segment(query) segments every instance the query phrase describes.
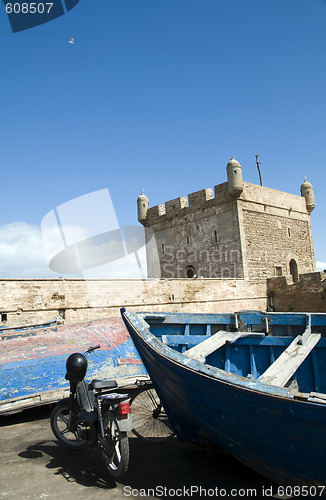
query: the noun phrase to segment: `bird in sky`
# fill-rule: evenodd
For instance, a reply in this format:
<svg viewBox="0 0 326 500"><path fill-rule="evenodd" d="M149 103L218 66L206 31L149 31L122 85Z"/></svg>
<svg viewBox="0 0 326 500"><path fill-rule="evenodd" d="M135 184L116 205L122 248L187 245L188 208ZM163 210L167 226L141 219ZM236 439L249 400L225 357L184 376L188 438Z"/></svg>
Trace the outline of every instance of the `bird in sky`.
<svg viewBox="0 0 326 500"><path fill-rule="evenodd" d="M75 37L72 37L69 41L70 44L74 44Z"/></svg>

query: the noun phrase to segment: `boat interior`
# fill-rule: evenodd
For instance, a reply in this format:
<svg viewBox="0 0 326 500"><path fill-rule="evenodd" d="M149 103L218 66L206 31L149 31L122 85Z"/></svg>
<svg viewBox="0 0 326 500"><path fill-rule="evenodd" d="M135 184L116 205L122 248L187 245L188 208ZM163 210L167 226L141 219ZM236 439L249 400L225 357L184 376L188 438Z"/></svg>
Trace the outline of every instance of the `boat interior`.
<svg viewBox="0 0 326 500"><path fill-rule="evenodd" d="M193 314L173 313L141 314L144 320L149 326L150 332L157 337L166 345L190 358L248 379L279 387L287 387L295 393L299 393L304 398L326 403L326 314L304 313L265 313L258 311L247 311L234 314Z"/></svg>

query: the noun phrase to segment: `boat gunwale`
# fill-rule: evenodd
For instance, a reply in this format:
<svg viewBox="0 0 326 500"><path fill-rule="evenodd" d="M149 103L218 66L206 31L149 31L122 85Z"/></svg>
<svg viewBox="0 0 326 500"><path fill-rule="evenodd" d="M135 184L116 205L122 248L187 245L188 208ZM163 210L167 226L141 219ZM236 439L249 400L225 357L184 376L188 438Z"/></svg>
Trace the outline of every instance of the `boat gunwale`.
<svg viewBox="0 0 326 500"><path fill-rule="evenodd" d="M231 313L191 313L169 312L149 312L137 311L136 314L142 317L146 317L159 320L160 322L168 317L172 318L175 320L180 318L198 319L204 319L200 322L192 321L193 324L205 324L210 322L210 318L215 320L210 324L232 324L231 319L235 320L236 316L242 325L244 323L244 318L248 324L253 325L265 324L264 321L266 319L270 320L270 324L276 326L287 325L287 320L291 319L290 326L305 326L309 317L311 321L311 326L326 326L326 313L289 312L266 312L259 310L244 310ZM172 321L177 324L183 324L185 323L184 319L180 321ZM216 319L227 319L227 321L220 321L216 322Z"/></svg>
<svg viewBox="0 0 326 500"><path fill-rule="evenodd" d="M153 317L155 313L150 313L136 312L122 308L121 311L122 316L127 320L130 326L142 341L148 344L151 348L170 361L203 376L214 379L229 385L238 387L247 391L256 392L267 397L280 398L283 400L289 400L300 403L317 405L323 407L326 403L319 401L308 400L310 393L303 393L299 391L292 391L287 388L283 387L274 386L231 373L211 365L207 365L199 361L188 358L185 354L179 352L164 344L154 335L149 331L150 325L145 321L144 316ZM198 316L202 313L196 313Z"/></svg>

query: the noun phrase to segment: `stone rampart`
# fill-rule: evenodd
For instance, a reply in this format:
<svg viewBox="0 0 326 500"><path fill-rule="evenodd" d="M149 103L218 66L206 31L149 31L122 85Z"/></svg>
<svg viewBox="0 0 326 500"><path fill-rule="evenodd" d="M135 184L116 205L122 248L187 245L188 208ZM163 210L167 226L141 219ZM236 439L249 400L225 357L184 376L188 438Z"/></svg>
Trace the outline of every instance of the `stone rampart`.
<svg viewBox="0 0 326 500"><path fill-rule="evenodd" d="M291 311L296 312L326 312L326 272L315 272L314 273L302 274L299 277L299 281L294 283L290 277L284 277L272 278L267 280L268 296L269 305L277 312L286 312Z"/></svg>
<svg viewBox="0 0 326 500"><path fill-rule="evenodd" d="M228 183L227 182L214 186L214 189L208 188L192 193L187 196L176 198L167 202L163 205L157 205L149 208L147 212L148 223L153 224L155 221L160 222L164 216L173 216L177 214L187 214L212 205L221 205L233 199L228 190ZM305 198L299 195L290 194L269 188L245 182L244 189L239 198L244 203L255 204L255 211L264 210L268 207L278 215L284 215L285 212L290 215L294 213L307 215Z"/></svg>
<svg viewBox="0 0 326 500"><path fill-rule="evenodd" d="M39 323L58 318L59 322L73 323L90 319L109 317L118 317L120 308L126 307L138 310L176 312L232 312L249 309L266 310L268 304L278 311L326 312L326 273L311 273L299 275L299 281L294 284L289 276L269 279L265 282L249 282L243 279L159 279L137 280L81 280L77 279L19 280L0 280L0 291L1 307L0 311L1 327Z"/></svg>
<svg viewBox="0 0 326 500"><path fill-rule="evenodd" d="M247 309L257 309L266 310L267 301L266 284L262 283L249 283L242 279L159 279L137 280L84 280L72 279L22 280L0 280L1 326L10 326L31 324L44 322L58 317L61 322L72 323L95 318L112 317L118 317L120 308L126 307L138 310L176 312L232 312Z"/></svg>

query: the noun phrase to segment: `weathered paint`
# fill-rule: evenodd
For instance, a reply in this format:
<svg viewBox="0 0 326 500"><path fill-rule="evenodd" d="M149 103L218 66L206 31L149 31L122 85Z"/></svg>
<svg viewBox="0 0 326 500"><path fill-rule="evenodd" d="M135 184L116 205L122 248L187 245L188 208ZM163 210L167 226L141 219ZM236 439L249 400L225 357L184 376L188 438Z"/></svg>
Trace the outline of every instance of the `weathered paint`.
<svg viewBox="0 0 326 500"><path fill-rule="evenodd" d="M18 326L0 326L0 341L5 340L9 338L13 338L23 336L32 336L36 334L35 331L39 329L57 325L57 319L53 319L53 320L39 324L28 325Z"/></svg>
<svg viewBox="0 0 326 500"><path fill-rule="evenodd" d="M65 379L65 365L67 356L74 352L83 352L92 345L100 344L101 348L88 356L88 364L87 379L91 380L95 378L109 379L110 378L121 379L125 377L140 377L147 374L123 322L119 317L109 319L88 321L73 325L51 327L27 332L22 336L1 340L0 365L0 414L8 411L12 408L26 407L27 402L35 401L35 404L42 404L42 397L46 399L48 394L53 394L52 400L60 399L55 394L68 388L68 383Z"/></svg>
<svg viewBox="0 0 326 500"><path fill-rule="evenodd" d="M268 334L263 338L243 338L223 347L222 355L210 355L207 364L194 360L164 344L157 338L174 329L180 330L182 320L190 326L183 331L192 332L190 319L195 319L195 326L204 325L208 315L195 315L191 318L183 314L158 316L144 313L140 314L122 310L123 318L173 426L181 440L202 445L213 443L217 444L241 461L273 481L287 485L325 485L326 403L325 394L320 394L314 399L314 393L304 394L290 388L276 387L255 381L267 363L264 353L275 350L275 357L292 342L293 337L274 337ZM301 378L307 386L321 384L321 392L326 392L326 339L321 338L314 350L319 368L319 377L313 376L314 362L307 359L301 366ZM313 317L304 322L300 320L303 331L313 323ZM243 368L250 377L238 374L243 363L247 368ZM211 327L221 320L210 316ZM247 351L248 362L243 355ZM274 362L271 355L268 364ZM250 321L258 319L254 315ZM254 352L255 362L251 360Z"/></svg>

